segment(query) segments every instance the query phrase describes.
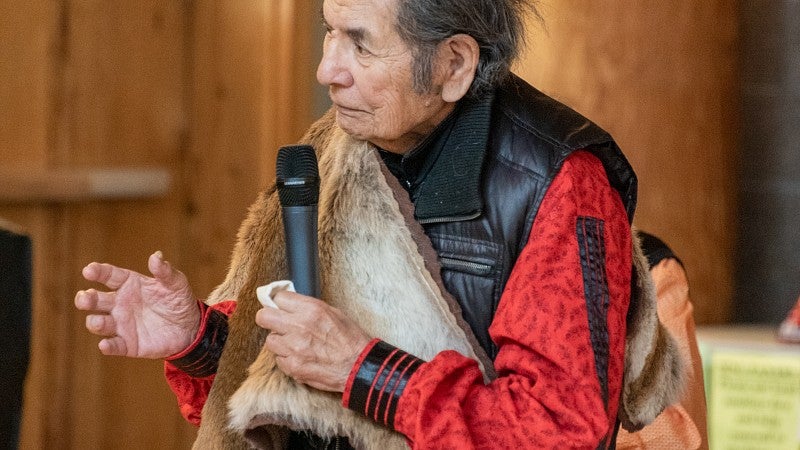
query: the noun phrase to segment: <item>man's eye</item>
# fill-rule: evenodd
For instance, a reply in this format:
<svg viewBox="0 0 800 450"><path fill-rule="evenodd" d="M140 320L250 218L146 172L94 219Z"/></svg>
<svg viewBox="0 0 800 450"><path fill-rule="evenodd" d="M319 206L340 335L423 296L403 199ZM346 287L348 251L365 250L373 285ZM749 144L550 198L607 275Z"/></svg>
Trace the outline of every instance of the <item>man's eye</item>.
<svg viewBox="0 0 800 450"><path fill-rule="evenodd" d="M369 56L370 52L363 46L360 44L356 43L354 44L356 53L360 56Z"/></svg>

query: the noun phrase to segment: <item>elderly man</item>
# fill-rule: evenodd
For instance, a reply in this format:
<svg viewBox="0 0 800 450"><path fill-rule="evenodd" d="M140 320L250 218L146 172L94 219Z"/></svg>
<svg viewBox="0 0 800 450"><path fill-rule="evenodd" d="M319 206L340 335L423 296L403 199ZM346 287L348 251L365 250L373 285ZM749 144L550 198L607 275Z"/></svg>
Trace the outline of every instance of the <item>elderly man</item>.
<svg viewBox="0 0 800 450"><path fill-rule="evenodd" d="M328 88L334 108L303 138L318 150L322 182L319 212L322 300L284 291L273 296L277 308L255 308L254 287L285 276L275 191L260 197L243 226L227 279L204 304L196 300L185 277L155 253L149 260L150 277L106 264L91 263L82 271L86 279L106 284L114 292L80 291L74 300L78 309L95 311L86 318L89 331L105 337L98 346L104 354L168 359L165 372L187 419L202 425L197 446L227 446L236 436L207 430L226 420L256 442L266 437L267 445L312 448L350 443L359 448L391 447L398 442L418 448L612 448L618 423L639 428L675 397L679 383L673 379L677 360L649 307L632 304L632 289L647 273L635 274L630 226L636 201L636 176L611 137L591 122L532 88L509 71L522 41L525 13L536 8L522 0L325 0L322 13L327 32L316 78Z"/></svg>

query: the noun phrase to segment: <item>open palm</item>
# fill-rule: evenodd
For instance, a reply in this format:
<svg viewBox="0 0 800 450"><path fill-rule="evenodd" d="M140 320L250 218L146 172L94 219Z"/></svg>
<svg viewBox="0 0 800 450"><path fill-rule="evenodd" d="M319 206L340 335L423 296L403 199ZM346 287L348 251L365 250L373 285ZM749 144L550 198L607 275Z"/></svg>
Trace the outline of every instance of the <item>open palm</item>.
<svg viewBox="0 0 800 450"><path fill-rule="evenodd" d="M91 333L104 337L97 346L103 354L148 358L163 358L182 351L191 343L197 332L201 316L197 301L184 274L172 268L168 262L164 261L161 252L156 252L148 259L148 267L153 277L146 276L134 271L107 264L93 262L86 266L82 273L87 280L102 283L112 291L103 292L92 289L77 292L74 303L78 309L92 312L86 318L86 327Z"/></svg>

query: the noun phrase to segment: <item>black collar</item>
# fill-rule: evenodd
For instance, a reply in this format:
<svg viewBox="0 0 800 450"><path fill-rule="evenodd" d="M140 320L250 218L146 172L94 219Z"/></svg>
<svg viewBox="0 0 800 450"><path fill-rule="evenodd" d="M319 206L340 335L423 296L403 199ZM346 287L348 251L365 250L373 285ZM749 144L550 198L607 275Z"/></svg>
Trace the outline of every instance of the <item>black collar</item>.
<svg viewBox="0 0 800 450"><path fill-rule="evenodd" d="M462 100L457 108L433 133L414 149L402 156L381 151L381 155L391 171L408 191L415 206L415 217L420 223L465 220L477 217L482 211L482 200L480 188L480 176L488 144L493 94L478 100Z"/></svg>

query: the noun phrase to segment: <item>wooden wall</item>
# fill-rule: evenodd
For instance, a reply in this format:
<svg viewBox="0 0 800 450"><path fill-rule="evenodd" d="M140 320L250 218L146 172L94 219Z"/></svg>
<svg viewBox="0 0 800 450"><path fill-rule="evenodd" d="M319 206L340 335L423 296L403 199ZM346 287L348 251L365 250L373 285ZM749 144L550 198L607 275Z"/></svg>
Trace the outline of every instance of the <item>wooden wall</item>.
<svg viewBox="0 0 800 450"><path fill-rule="evenodd" d="M0 199L0 216L21 226L34 240L34 288L32 358L26 388L21 447L27 449L64 448L188 448L196 431L182 419L162 377L162 362L103 357L96 348L97 340L84 330L84 314L73 310L73 293L91 286L80 277L80 269L91 260L105 261L144 271L147 256L158 248L187 273L199 295L206 295L224 276L236 229L252 199L273 180L273 161L278 146L295 141L311 119L308 109L313 81L311 42L301 31L318 22L312 6L288 0L224 2L220 1L34 1L0 3L0 171L8 181L35 174L40 181L50 174L67 174L111 168L162 169L172 180L166 195L157 197L93 199L89 192L79 201L40 197L35 201Z"/></svg>
<svg viewBox="0 0 800 450"><path fill-rule="evenodd" d="M682 259L687 268L697 321L701 323L720 323L730 320L733 288L736 199L735 164L738 148L738 118L737 19L736 2L732 0L657 2L618 1L614 2L588 2L580 0L545 0L540 3L546 26L532 25L528 52L516 71L541 89L576 109L612 133L628 157L639 177L639 201L635 224L665 240Z"/></svg>
<svg viewBox="0 0 800 450"><path fill-rule="evenodd" d="M22 448L188 448L195 431L181 419L161 375L161 362L102 357L71 303L75 292L90 286L80 278L80 268L93 259L144 270L147 254L158 248L187 273L199 295L204 295L223 278L236 230L254 196L272 181L276 147L294 141L309 122L317 42L308 31L317 23L317 3L288 0L176 1L30 0L24 3L0 1L0 168L19 174L106 168L164 169L172 178L167 195L157 197L35 201L0 201L0 216L21 225L34 239L34 322L31 366L25 394ZM688 265L699 322L725 322L729 311L733 213L731 153L735 147L736 90L734 6L733 0L646 5L627 0L611 4L573 0L549 1L543 4L549 34L533 33L533 48L518 69L522 75L611 130L626 151L642 179L638 225L667 239Z"/></svg>

